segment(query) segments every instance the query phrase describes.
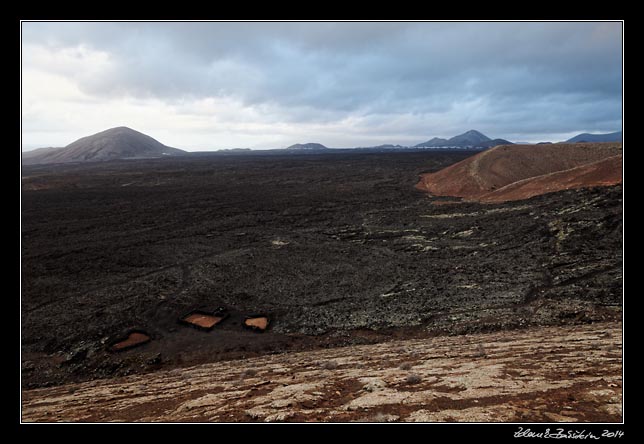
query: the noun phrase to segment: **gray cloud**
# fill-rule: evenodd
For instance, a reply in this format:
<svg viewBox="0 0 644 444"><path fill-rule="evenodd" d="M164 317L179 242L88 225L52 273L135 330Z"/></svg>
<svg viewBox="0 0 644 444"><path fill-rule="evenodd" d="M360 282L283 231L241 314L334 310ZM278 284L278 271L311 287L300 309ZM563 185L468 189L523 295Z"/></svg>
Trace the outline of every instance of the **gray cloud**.
<svg viewBox="0 0 644 444"><path fill-rule="evenodd" d="M396 120L402 114L409 137L447 136L474 126L494 137L570 133L582 131L614 131L621 126L622 29L620 23L23 23L23 45L36 45L54 51L81 46L108 54L105 68L84 76L83 72L66 73L84 94L99 98L157 99L173 105L208 97L225 98L275 114L282 122L329 123L359 116L362 127L354 129L358 133L382 127L372 122ZM33 61L23 60L24 67Z"/></svg>

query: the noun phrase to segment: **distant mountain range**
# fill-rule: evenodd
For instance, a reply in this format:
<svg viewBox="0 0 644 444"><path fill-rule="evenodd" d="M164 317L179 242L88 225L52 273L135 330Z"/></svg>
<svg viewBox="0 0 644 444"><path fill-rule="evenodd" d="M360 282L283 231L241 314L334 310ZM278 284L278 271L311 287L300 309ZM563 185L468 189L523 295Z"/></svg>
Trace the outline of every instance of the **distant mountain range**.
<svg viewBox="0 0 644 444"><path fill-rule="evenodd" d="M50 147L36 149L22 153L22 165L100 161L120 159L153 158L184 155L203 156L229 153L233 154L258 153L247 148L237 148L225 150L190 153L164 145L151 137L127 127L116 127L82 138L62 148ZM305 153L332 152L359 150L366 152L380 152L410 150L429 148L473 148L483 149L501 145L510 145L514 143L498 138L493 140L477 130L471 130L448 139L435 137L430 140L411 147L389 144L359 148L331 149L319 143L294 144L285 149L261 150L262 155L277 154L287 152L300 152ZM581 134L568 140L567 143L584 142L607 142L622 141L622 131L608 134Z"/></svg>
<svg viewBox="0 0 644 444"><path fill-rule="evenodd" d="M148 158L167 156L184 155L186 151L166 146L149 136L126 127L118 127L103 131L93 135L82 138L62 148L43 148L23 153L22 161L24 165L34 164L100 161L119 159Z"/></svg>
<svg viewBox="0 0 644 444"><path fill-rule="evenodd" d="M404 148L404 147L400 145L386 144L370 147L367 148L374 149L379 149L383 150L394 149L399 149Z"/></svg>
<svg viewBox="0 0 644 444"><path fill-rule="evenodd" d="M620 131L618 132L602 134L595 134L583 133L573 137L565 141L571 143L586 142L622 142L623 138L622 132Z"/></svg>
<svg viewBox="0 0 644 444"><path fill-rule="evenodd" d="M314 151L327 150L331 149L319 143L306 143L304 144L295 144L290 146L286 148L286 150L293 151Z"/></svg>
<svg viewBox="0 0 644 444"><path fill-rule="evenodd" d="M462 134L453 137L449 139L435 137L425 142L415 145L418 148L442 148L453 147L464 148L468 147L473 148L487 148L499 145L513 144L505 139L492 139L478 131L474 130L470 130Z"/></svg>

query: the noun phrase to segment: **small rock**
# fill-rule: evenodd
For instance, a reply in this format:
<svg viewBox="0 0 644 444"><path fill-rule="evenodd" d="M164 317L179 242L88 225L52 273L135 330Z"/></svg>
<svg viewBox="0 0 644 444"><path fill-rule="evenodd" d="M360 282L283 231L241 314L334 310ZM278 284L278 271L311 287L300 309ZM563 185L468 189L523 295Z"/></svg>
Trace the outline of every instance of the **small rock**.
<svg viewBox="0 0 644 444"><path fill-rule="evenodd" d="M151 365L157 365L161 363L162 361L162 356L160 352L153 357L147 360L146 363L146 364Z"/></svg>
<svg viewBox="0 0 644 444"><path fill-rule="evenodd" d="M252 369L251 368L244 370L240 375L240 379L244 379L249 378L256 376L257 372L255 369Z"/></svg>
<svg viewBox="0 0 644 444"><path fill-rule="evenodd" d="M358 420L358 422L372 422L381 423L394 422L399 421L400 417L396 415L380 413L377 413L373 416L369 417L365 417Z"/></svg>
<svg viewBox="0 0 644 444"><path fill-rule="evenodd" d="M335 361L326 361L321 364L320 367L326 370L333 370L337 368L338 366L337 362Z"/></svg>
<svg viewBox="0 0 644 444"><path fill-rule="evenodd" d="M267 416L264 420L264 422L269 422L284 421L294 416L294 412L282 412Z"/></svg>
<svg viewBox="0 0 644 444"><path fill-rule="evenodd" d="M411 385L420 383L422 380L422 379L419 375L415 374L414 374L407 376L407 378L405 380L406 383Z"/></svg>
<svg viewBox="0 0 644 444"><path fill-rule="evenodd" d="M385 382L379 379L375 379L368 382L363 388L363 390L369 392L373 392L381 390L386 386Z"/></svg>

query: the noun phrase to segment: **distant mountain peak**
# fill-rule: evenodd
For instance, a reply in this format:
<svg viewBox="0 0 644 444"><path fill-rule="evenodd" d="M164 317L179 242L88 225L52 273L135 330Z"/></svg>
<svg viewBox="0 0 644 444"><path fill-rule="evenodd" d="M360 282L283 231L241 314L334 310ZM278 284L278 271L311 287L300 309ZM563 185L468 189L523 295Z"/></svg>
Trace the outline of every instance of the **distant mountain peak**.
<svg viewBox="0 0 644 444"><path fill-rule="evenodd" d="M462 134L461 136L472 136L480 138L484 140L491 140L491 139L482 133L476 130L472 129L473 130L469 130Z"/></svg>
<svg viewBox="0 0 644 444"><path fill-rule="evenodd" d="M287 150L309 150L307 151L316 150L328 150L329 148L319 143L307 143L303 144L295 144L288 147Z"/></svg>
<svg viewBox="0 0 644 444"><path fill-rule="evenodd" d="M416 145L416 147L456 147L463 148L467 147L476 148L487 148L498 145L505 144L512 144L508 141L503 139L492 139L480 132L472 129L462 134L453 137L449 139L435 137L429 141Z"/></svg>
<svg viewBox="0 0 644 444"><path fill-rule="evenodd" d="M184 151L164 145L151 137L140 132L124 126L108 129L92 135L81 138L61 149L43 151L37 155L23 157L23 164L61 163L95 161L135 158L149 158L184 154Z"/></svg>
<svg viewBox="0 0 644 444"><path fill-rule="evenodd" d="M447 140L447 139L437 137L435 137L430 140L430 141L427 142L428 146L436 146L436 144L442 144L448 141Z"/></svg>
<svg viewBox="0 0 644 444"><path fill-rule="evenodd" d="M126 126L118 126L116 127L110 128L106 130L102 131L103 132L118 131L123 130L128 131L139 132Z"/></svg>
<svg viewBox="0 0 644 444"><path fill-rule="evenodd" d="M620 132L597 134L583 133L573 137L565 141L571 143L584 142L622 142L623 138L623 135L621 131Z"/></svg>
<svg viewBox="0 0 644 444"><path fill-rule="evenodd" d="M77 140L81 140L89 138L96 138L102 136L129 135L136 136L141 136L152 139L151 137L141 132L125 126L119 126L104 130L89 136L84 137Z"/></svg>

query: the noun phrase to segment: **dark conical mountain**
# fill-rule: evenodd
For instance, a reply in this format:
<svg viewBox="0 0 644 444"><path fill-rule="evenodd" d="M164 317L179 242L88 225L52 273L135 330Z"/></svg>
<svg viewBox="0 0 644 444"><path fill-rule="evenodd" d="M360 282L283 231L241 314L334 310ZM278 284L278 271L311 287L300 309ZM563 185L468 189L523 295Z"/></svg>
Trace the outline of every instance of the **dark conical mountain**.
<svg viewBox="0 0 644 444"><path fill-rule="evenodd" d="M317 143L306 143L304 144L295 144L290 146L285 150L304 150L308 151L321 150L328 150L329 148L321 144Z"/></svg>
<svg viewBox="0 0 644 444"><path fill-rule="evenodd" d="M483 134L475 130L470 130L462 134L455 136L448 140L447 143L453 146L477 146L482 143L491 141L491 139Z"/></svg>
<svg viewBox="0 0 644 444"><path fill-rule="evenodd" d="M103 131L93 135L81 138L63 148L42 150L31 155L27 153L23 156L23 164L67 163L72 162L103 161L116 159L149 158L171 155L180 155L186 153L182 150L166 146L149 136L126 127L118 127Z"/></svg>
<svg viewBox="0 0 644 444"><path fill-rule="evenodd" d="M456 147L463 148L467 147L476 148L486 148L498 145L513 144L505 139L491 139L477 130L470 130L462 134L453 137L449 139L440 138L436 137L426 142L416 145L416 147Z"/></svg>
<svg viewBox="0 0 644 444"><path fill-rule="evenodd" d="M573 137L565 141L571 143L584 142L622 142L623 138L623 135L621 131L618 132L602 134L595 134L583 133Z"/></svg>
<svg viewBox="0 0 644 444"><path fill-rule="evenodd" d="M430 140L424 143L417 145L418 146L437 147L444 146L444 145L447 141L447 139L435 137Z"/></svg>

